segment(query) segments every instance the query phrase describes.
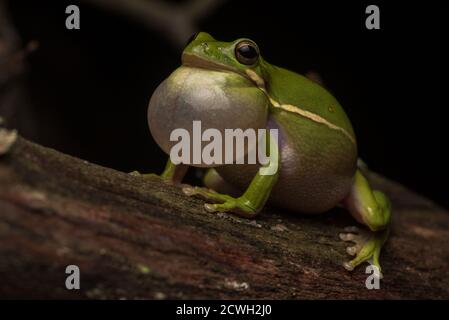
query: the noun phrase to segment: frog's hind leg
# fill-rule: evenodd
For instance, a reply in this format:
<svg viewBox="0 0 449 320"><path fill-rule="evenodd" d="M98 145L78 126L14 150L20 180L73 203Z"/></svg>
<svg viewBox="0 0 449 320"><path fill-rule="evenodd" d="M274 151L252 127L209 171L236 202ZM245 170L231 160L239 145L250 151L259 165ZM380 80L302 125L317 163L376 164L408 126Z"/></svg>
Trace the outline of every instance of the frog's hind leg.
<svg viewBox="0 0 449 320"><path fill-rule="evenodd" d="M377 267L379 272L381 271L379 260L380 251L388 236L391 217L391 207L388 198L381 192L377 190L372 190L366 178L357 170L354 179L353 185L349 194L343 203L357 221L367 226L369 230L365 230L353 227L346 228L344 233L340 233L340 238L344 241L349 241L355 243L355 245L347 248L348 254L355 256L353 260L344 263L344 267L348 270L352 270L358 265L365 261L368 261Z"/></svg>

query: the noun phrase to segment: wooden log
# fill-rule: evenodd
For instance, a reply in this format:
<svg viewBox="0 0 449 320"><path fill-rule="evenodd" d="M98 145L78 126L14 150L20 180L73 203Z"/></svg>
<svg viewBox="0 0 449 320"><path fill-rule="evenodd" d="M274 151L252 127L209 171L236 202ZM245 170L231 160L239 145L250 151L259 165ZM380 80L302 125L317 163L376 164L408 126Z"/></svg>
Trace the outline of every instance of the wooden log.
<svg viewBox="0 0 449 320"><path fill-rule="evenodd" d="M403 187L376 174L369 175L373 184L387 193L393 201L394 212L391 237L381 256L384 274L380 290L368 290L365 286L365 265L350 273L341 266L348 257L338 235L346 225L354 225L354 221L344 209L338 209L316 216L306 216L268 207L253 221L226 214L211 214L204 210L202 201L184 196L179 187L163 183L159 178L142 178L99 166L38 145L19 137L14 142L4 129L3 134L3 154L0 159L0 298L127 298L162 299L185 298L245 299L250 298L281 299L418 298L449 298L448 264L449 260L449 213L442 208ZM79 265L81 276L81 290L66 290L67 265Z"/></svg>

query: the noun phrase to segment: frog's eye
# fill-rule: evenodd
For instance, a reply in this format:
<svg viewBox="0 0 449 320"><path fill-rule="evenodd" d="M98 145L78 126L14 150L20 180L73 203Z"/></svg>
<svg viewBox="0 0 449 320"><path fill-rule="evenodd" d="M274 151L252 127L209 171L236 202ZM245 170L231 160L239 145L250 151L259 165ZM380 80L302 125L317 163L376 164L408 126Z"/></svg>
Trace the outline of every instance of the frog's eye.
<svg viewBox="0 0 449 320"><path fill-rule="evenodd" d="M200 32L196 32L190 36L185 45L184 48L188 46L193 40L195 40L199 33Z"/></svg>
<svg viewBox="0 0 449 320"><path fill-rule="evenodd" d="M243 64L247 65L251 65L257 62L259 55L259 50L257 46L254 42L247 40L242 40L242 41L238 43L235 47L235 55L238 61Z"/></svg>

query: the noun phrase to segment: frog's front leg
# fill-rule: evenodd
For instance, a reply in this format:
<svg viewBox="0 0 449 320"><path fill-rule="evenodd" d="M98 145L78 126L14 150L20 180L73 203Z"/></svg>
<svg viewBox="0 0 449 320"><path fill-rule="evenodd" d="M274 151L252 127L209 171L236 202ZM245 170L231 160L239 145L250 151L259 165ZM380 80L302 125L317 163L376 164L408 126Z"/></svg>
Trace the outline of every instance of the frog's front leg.
<svg viewBox="0 0 449 320"><path fill-rule="evenodd" d="M212 212L231 212L243 217L250 218L258 214L264 206L270 195L272 189L278 180L279 174L279 153L277 142L270 136L269 142L270 148L270 158L269 162L261 167L251 182L244 194L239 197L234 197L227 194L218 193L210 189L198 187L185 186L183 189L184 193L190 196L197 196L214 203L207 203L204 205L207 211Z"/></svg>
<svg viewBox="0 0 449 320"><path fill-rule="evenodd" d="M176 165L168 158L166 165L164 170L160 176L164 181L171 183L177 184L182 182L182 180L187 172L188 168L188 166L183 164ZM131 174L136 176L149 177L158 176L157 174L151 173L146 174L142 174L137 171L132 171Z"/></svg>
<svg viewBox="0 0 449 320"><path fill-rule="evenodd" d="M177 184L182 182L182 180L187 172L189 166L184 164L180 164L176 165L172 162L170 158L168 158L165 169L164 170L160 176L162 179Z"/></svg>
<svg viewBox="0 0 449 320"><path fill-rule="evenodd" d="M185 186L183 190L186 195L193 196L198 196L208 201L215 202L213 203L207 203L204 205L206 210L210 212L232 212L242 217L251 218L258 214L265 204L268 199L272 189L278 178L278 172L271 175L263 175L258 172L251 182L249 186L242 196L238 197L233 197L229 195L216 192L210 189L198 187Z"/></svg>
<svg viewBox="0 0 449 320"><path fill-rule="evenodd" d="M391 207L388 198L381 192L377 190L372 190L366 178L358 170L355 175L353 186L348 196L344 201L344 204L357 221L367 226L371 230L364 230L353 227L345 228L346 233L340 234L340 238L345 241L355 242L355 246L349 247L347 249L348 254L356 256L353 260L344 263L344 267L349 270L353 270L358 265L365 261L371 261L381 271L379 260L380 251L388 236L391 217Z"/></svg>

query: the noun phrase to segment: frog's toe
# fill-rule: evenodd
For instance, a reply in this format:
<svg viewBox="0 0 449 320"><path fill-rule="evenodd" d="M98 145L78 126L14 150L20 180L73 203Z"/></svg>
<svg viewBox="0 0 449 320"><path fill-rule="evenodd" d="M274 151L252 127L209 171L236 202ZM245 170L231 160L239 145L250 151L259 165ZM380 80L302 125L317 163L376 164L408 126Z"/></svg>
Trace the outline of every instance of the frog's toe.
<svg viewBox="0 0 449 320"><path fill-rule="evenodd" d="M356 245L354 246L348 247L347 246L346 251L349 255L354 256L360 251L361 247L361 245Z"/></svg>
<svg viewBox="0 0 449 320"><path fill-rule="evenodd" d="M356 244L363 244L365 241L366 243L366 238L367 238L365 234L357 234L353 232L347 232L345 233L340 233L339 235L340 239L346 242L352 242Z"/></svg>
<svg viewBox="0 0 449 320"><path fill-rule="evenodd" d="M196 196L204 200L209 201L214 203L205 203L204 208L209 212L231 212L243 217L249 218L254 216L257 214L257 210L256 210L249 205L249 201L243 197L235 198L226 194L218 193L211 189L199 187L186 186L182 188L185 195L191 196Z"/></svg>
<svg viewBox="0 0 449 320"><path fill-rule="evenodd" d="M183 193L188 196L194 196L196 193L195 187L189 186L184 186L182 189Z"/></svg>
<svg viewBox="0 0 449 320"><path fill-rule="evenodd" d="M354 227L345 228L346 233L340 233L340 239L346 242L351 242L355 244L346 248L346 252L355 258L350 261L344 262L343 265L346 270L351 271L357 266L365 261L377 267L380 274L381 267L380 266L379 259L380 251L384 242L386 230L381 232L374 232L367 230Z"/></svg>
<svg viewBox="0 0 449 320"><path fill-rule="evenodd" d="M256 210L251 207L247 205L246 201L242 200L242 198L236 198L228 197L224 203L216 204L212 204L208 203L204 205L205 209L209 212L231 212L243 217L249 218L253 217L257 214Z"/></svg>
<svg viewBox="0 0 449 320"><path fill-rule="evenodd" d="M205 210L212 213L217 211L216 204L215 204L208 203L204 204L204 208L207 209Z"/></svg>
<svg viewBox="0 0 449 320"><path fill-rule="evenodd" d="M354 238L358 237L354 234L350 233L340 233L339 236L341 240L346 241L352 241L356 239Z"/></svg>
<svg viewBox="0 0 449 320"><path fill-rule="evenodd" d="M211 189L201 187L186 185L185 184L182 188L183 193L188 196L196 196L203 199L204 200L216 202L224 202L226 199L227 195L220 194Z"/></svg>

